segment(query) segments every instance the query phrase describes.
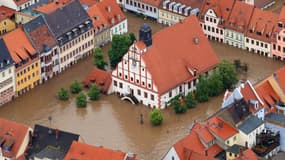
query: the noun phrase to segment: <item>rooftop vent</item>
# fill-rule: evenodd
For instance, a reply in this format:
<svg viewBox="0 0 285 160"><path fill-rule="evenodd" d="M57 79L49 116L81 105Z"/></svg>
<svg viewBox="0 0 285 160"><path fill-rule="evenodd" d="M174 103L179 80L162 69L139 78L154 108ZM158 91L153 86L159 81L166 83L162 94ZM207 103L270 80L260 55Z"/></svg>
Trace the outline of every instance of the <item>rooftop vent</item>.
<svg viewBox="0 0 285 160"><path fill-rule="evenodd" d="M195 36L193 39L194 44L198 45L199 43L199 38Z"/></svg>
<svg viewBox="0 0 285 160"><path fill-rule="evenodd" d="M126 154L126 158L124 159L129 160L135 160L135 154L131 152L129 152Z"/></svg>

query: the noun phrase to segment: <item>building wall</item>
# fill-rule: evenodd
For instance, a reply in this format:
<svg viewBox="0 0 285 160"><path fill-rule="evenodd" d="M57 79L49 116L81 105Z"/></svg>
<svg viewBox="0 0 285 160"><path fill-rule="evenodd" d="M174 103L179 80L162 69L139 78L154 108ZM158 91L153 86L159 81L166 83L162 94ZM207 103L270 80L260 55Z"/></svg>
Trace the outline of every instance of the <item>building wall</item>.
<svg viewBox="0 0 285 160"><path fill-rule="evenodd" d="M179 156L178 155L176 152L174 147L171 147L171 148L167 153L162 159L163 160L180 160Z"/></svg>
<svg viewBox="0 0 285 160"><path fill-rule="evenodd" d="M243 33L237 32L233 30L227 29L225 29L225 35L224 33L225 37L224 40L226 44L233 46L238 48L245 49L245 45L244 40L245 38Z"/></svg>
<svg viewBox="0 0 285 160"><path fill-rule="evenodd" d="M282 60L284 60L285 56L285 29L282 29L278 34L276 37L276 44L274 41L272 44L272 56Z"/></svg>
<svg viewBox="0 0 285 160"><path fill-rule="evenodd" d="M110 29L110 36L112 40L112 36L116 34L123 34L128 32L127 19L124 20L119 23L115 25L111 28Z"/></svg>
<svg viewBox="0 0 285 160"><path fill-rule="evenodd" d="M265 130L265 125L264 123L250 133L249 134L245 134L245 133L239 130L239 139L238 144L244 146L246 146L246 141L247 143L249 148L251 148L256 145L256 134L257 134L261 133L264 128Z"/></svg>
<svg viewBox="0 0 285 160"><path fill-rule="evenodd" d="M265 124L266 128L267 128L275 132L278 131L280 132L280 150L284 152L285 152L285 140L284 142L285 136L285 128L284 124L283 126L277 124L271 123L267 121L266 122Z"/></svg>
<svg viewBox="0 0 285 160"><path fill-rule="evenodd" d="M16 27L16 26L15 22L10 19L6 19L0 22L0 35L6 34L5 33L15 29Z"/></svg>
<svg viewBox="0 0 285 160"><path fill-rule="evenodd" d="M17 68L16 69L16 91L18 95L21 94L22 94L33 88L40 83L40 70L41 72L40 64L40 60L38 57L31 61L31 60L25 64Z"/></svg>
<svg viewBox="0 0 285 160"><path fill-rule="evenodd" d="M0 106L10 101L15 94L15 69L14 65L11 65L11 66L5 69L0 71Z"/></svg>
<svg viewBox="0 0 285 160"><path fill-rule="evenodd" d="M246 50L265 56L269 57L273 56L271 54L271 44L269 42L265 42L258 40L248 37L244 38L246 39L245 42L245 46Z"/></svg>
<svg viewBox="0 0 285 160"><path fill-rule="evenodd" d="M95 47L99 47L104 45L109 42L111 38L110 37L110 29L107 29L101 32L96 33L95 31L94 42Z"/></svg>
<svg viewBox="0 0 285 160"><path fill-rule="evenodd" d="M92 54L94 47L94 43L93 41L94 37L94 33L93 29L91 29L82 34L74 39L59 47L60 71L62 71L66 69L79 60L84 56L86 56L90 54Z"/></svg>
<svg viewBox="0 0 285 160"><path fill-rule="evenodd" d="M179 13L175 13L164 9L159 9L158 20L158 22L166 25L170 25L169 26L179 22L179 21L184 20L186 16L178 14Z"/></svg>
<svg viewBox="0 0 285 160"><path fill-rule="evenodd" d="M17 11L20 11L30 7L32 5L39 2L39 0L31 0L27 1L27 2L22 4L17 7Z"/></svg>
<svg viewBox="0 0 285 160"><path fill-rule="evenodd" d="M59 73L60 70L59 61L58 47L56 46L49 50L51 51L45 52L40 54L41 66L41 82L45 81L51 78L55 75Z"/></svg>
<svg viewBox="0 0 285 160"><path fill-rule="evenodd" d="M226 160L235 160L238 156L239 158L239 154L235 154L230 152L226 152Z"/></svg>
<svg viewBox="0 0 285 160"><path fill-rule="evenodd" d="M24 24L28 22L34 18L34 17L31 16L23 13L16 12L15 15L15 22L18 24Z"/></svg>
<svg viewBox="0 0 285 160"><path fill-rule="evenodd" d="M220 42L224 42L224 29L218 26L221 20L219 16L218 18L215 13L212 9L209 9L204 16L204 23L202 22L200 23L202 28L204 32L207 36L209 39L216 40Z"/></svg>
<svg viewBox="0 0 285 160"><path fill-rule="evenodd" d="M136 13L145 15L149 17L153 18L157 20L158 18L158 8L154 6L147 4L141 2L136 0L122 0L124 1L123 5L124 4L123 8Z"/></svg>

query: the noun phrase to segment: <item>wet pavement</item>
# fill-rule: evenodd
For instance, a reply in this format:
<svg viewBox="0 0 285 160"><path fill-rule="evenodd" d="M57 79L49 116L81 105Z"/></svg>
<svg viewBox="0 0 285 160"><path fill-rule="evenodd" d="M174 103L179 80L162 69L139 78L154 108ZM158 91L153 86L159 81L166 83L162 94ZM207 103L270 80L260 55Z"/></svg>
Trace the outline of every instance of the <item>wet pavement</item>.
<svg viewBox="0 0 285 160"><path fill-rule="evenodd" d="M100 100L96 102L90 102L86 109L77 109L75 105L75 97L73 94L70 100L66 102L58 101L55 96L57 91L62 87L68 87L71 82L75 80L81 81L91 70L93 66L93 58L90 56L51 80L9 103L0 108L0 117L12 120L32 126L37 123L49 126L48 116L52 117L51 127L60 129L80 134L81 136L80 140L92 145L101 145L109 148L122 150L126 152L130 151L138 154L140 159L151 160L157 160L161 158L175 142L183 137L187 134L188 126L195 120L202 120L218 110L222 100L222 95L217 97L211 98L209 102L199 104L195 109L191 109L182 115L175 115L174 111L170 108L163 110L164 120L163 125L154 128L148 121L149 108L141 105L136 106L124 101L113 95L107 96L102 96ZM283 63L241 50L220 44L212 41L211 44L217 53L219 59L226 59L230 60L239 59L243 62L247 63L249 67L248 73L240 77L256 81L269 75L283 65ZM159 24L138 18L135 16L127 13L129 24L129 31L136 32L140 24L145 22L150 23L153 27L153 33L164 27ZM140 125L140 114L143 114L145 124ZM103 50L106 52L106 46Z"/></svg>

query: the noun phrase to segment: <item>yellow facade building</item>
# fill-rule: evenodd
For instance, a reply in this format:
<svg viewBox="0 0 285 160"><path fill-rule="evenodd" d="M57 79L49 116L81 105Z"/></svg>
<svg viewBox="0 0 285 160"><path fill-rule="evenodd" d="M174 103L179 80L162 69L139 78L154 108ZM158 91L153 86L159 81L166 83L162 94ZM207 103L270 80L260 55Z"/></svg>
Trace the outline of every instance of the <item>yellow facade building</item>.
<svg viewBox="0 0 285 160"><path fill-rule="evenodd" d="M15 11L15 10L8 8L4 6L0 6L0 13L1 11L0 18L0 35L2 35L15 29L16 28L16 24L13 19L14 19Z"/></svg>
<svg viewBox="0 0 285 160"><path fill-rule="evenodd" d="M15 63L16 81L15 79L16 87L16 95L19 95L24 93L28 91L33 88L40 83L40 60L38 54L28 39L22 28L19 28L3 36L3 38L12 58Z"/></svg>

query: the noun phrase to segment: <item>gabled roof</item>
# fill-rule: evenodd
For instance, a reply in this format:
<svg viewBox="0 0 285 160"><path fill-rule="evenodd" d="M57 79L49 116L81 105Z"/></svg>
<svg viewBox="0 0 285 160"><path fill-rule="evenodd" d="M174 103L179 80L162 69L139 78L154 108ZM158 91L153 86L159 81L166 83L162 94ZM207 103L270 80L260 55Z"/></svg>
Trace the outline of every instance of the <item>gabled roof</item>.
<svg viewBox="0 0 285 160"><path fill-rule="evenodd" d="M281 68L274 73L273 74L274 79L275 78L278 83L280 87L283 91L284 93L285 89L285 67L283 67Z"/></svg>
<svg viewBox="0 0 285 160"><path fill-rule="evenodd" d="M29 131L29 127L25 125L11 121L5 119L1 119L0 117L0 143L4 143L2 147L2 155L3 153L4 157L15 158L19 158L15 156L17 156L19 152L23 142L24 142L25 138ZM5 151L5 146L11 146L11 150L9 152ZM22 146L25 147L27 146Z"/></svg>
<svg viewBox="0 0 285 160"><path fill-rule="evenodd" d="M260 119L256 116L252 116L242 122L237 128L243 132L243 133L248 134L249 134L257 128L261 126L263 123L264 125L264 121Z"/></svg>
<svg viewBox="0 0 285 160"><path fill-rule="evenodd" d="M278 14L274 13L270 11L261 10L260 8L254 8L254 11L248 27L248 32L247 30L246 36L249 37L259 40L267 42L271 42L274 37L273 38L273 33L277 24L278 18ZM261 34L261 35L258 34L262 33Z"/></svg>
<svg viewBox="0 0 285 160"><path fill-rule="evenodd" d="M215 14L219 17L225 20L227 20L232 10L233 6L235 2L235 0L204 0L204 3L201 12L201 14L206 14L206 12L210 9L214 10Z"/></svg>
<svg viewBox="0 0 285 160"><path fill-rule="evenodd" d="M101 147L97 147L82 143L74 141L73 140L72 144L65 157L64 160L69 160L73 159L80 160L125 160L125 158L127 154L121 151L117 150L113 150ZM135 160L135 157L134 159L131 160Z"/></svg>
<svg viewBox="0 0 285 160"><path fill-rule="evenodd" d="M63 7L56 10L44 16L48 25L55 37L57 38L68 31L89 19L89 17L85 10L82 7L78 0L74 0Z"/></svg>
<svg viewBox="0 0 285 160"><path fill-rule="evenodd" d="M0 6L0 22L1 22L6 19L12 17L15 13L16 11L12 9L5 6Z"/></svg>
<svg viewBox="0 0 285 160"><path fill-rule="evenodd" d="M232 11L226 23L225 27L228 29L234 30L240 32L244 32L244 34L247 30L248 25L252 16L253 10L254 10L254 6L244 3L240 1L236 1L234 6L233 7Z"/></svg>
<svg viewBox="0 0 285 160"><path fill-rule="evenodd" d="M202 140L206 143L208 143L214 140L215 138L211 133L209 130L208 126L207 125L207 124L200 123L196 123L196 125L195 123L191 131L197 133L197 134L201 140Z"/></svg>
<svg viewBox="0 0 285 160"><path fill-rule="evenodd" d="M284 23L285 23L285 6L283 6L279 15L278 21L280 21Z"/></svg>
<svg viewBox="0 0 285 160"><path fill-rule="evenodd" d="M268 80L267 79L263 81L256 86L255 87L256 91L264 103L265 109L266 109L266 113L275 112L276 112L276 107L274 107L277 101L280 101L280 98L279 97L272 87Z"/></svg>
<svg viewBox="0 0 285 160"><path fill-rule="evenodd" d="M90 86L93 84L97 84L95 85L100 88L102 92L107 92L110 86L112 81L111 74L111 73L101 70L95 67L87 76L83 81L82 83L85 85Z"/></svg>
<svg viewBox="0 0 285 160"><path fill-rule="evenodd" d="M179 141L173 146L176 152L180 158L182 160L185 155L185 148L186 150L190 150L192 151L200 154L205 155L206 151L208 152L208 158L214 157L222 151L223 149L216 144L213 145L208 148L202 144L202 143L199 138L197 133L193 132L190 132L188 135Z"/></svg>
<svg viewBox="0 0 285 160"><path fill-rule="evenodd" d="M0 42L0 63L1 65L2 62L3 66L0 65L0 70L0 71L11 65L13 65L13 63L14 63L7 47L3 39L1 37Z"/></svg>
<svg viewBox="0 0 285 160"><path fill-rule="evenodd" d="M240 156L235 159L236 160L259 160L259 159L256 155L251 149L248 149L244 151L243 152Z"/></svg>
<svg viewBox="0 0 285 160"><path fill-rule="evenodd" d="M108 21L101 11L100 10L97 5L95 5L91 6L91 7L87 9L87 12L93 23L93 28L98 30L99 32L100 28L105 29L108 27L110 27L108 23Z"/></svg>
<svg viewBox="0 0 285 160"><path fill-rule="evenodd" d="M217 136L218 136L224 140L226 140L237 134L238 134L238 130L226 122L222 119L218 117L215 116L215 117L210 118L207 122L210 132Z"/></svg>
<svg viewBox="0 0 285 160"><path fill-rule="evenodd" d="M37 54L36 50L34 48L22 28L18 28L10 32L3 36L3 38L8 49L12 58L15 63L18 63L25 59L30 59L30 56L33 55ZM16 37L18 38L15 38Z"/></svg>
<svg viewBox="0 0 285 160"><path fill-rule="evenodd" d="M228 152L233 153L239 155L241 151L245 149L246 147L236 144L233 145L226 150Z"/></svg>
<svg viewBox="0 0 285 160"><path fill-rule="evenodd" d="M250 111L253 113L255 113L259 111L259 110L263 108L264 103L262 102L260 98L257 94L250 81L246 81L246 83L241 85L240 87L240 91L243 96L244 100L248 103ZM254 101L258 103L257 108L252 104L250 104Z"/></svg>
<svg viewBox="0 0 285 160"><path fill-rule="evenodd" d="M78 141L79 137L79 135L62 131L55 129L51 129L47 127L39 125L35 125L34 130L32 142L32 144L27 153L27 157L30 158L37 157L42 159L46 158L53 159L63 159L68 151L73 141Z"/></svg>
<svg viewBox="0 0 285 160"><path fill-rule="evenodd" d="M177 86L187 81L189 81L195 78L188 70L190 68L197 68L197 75L202 73L208 71L213 68L217 65L219 61L214 51L210 45L202 30L196 17L197 16L189 16L181 22L160 31L155 34L152 38L152 45L148 47L146 52L141 55L142 58L146 65L146 68L150 73L154 82L158 89L158 93L164 93ZM168 38L171 37L171 40Z"/></svg>
<svg viewBox="0 0 285 160"><path fill-rule="evenodd" d="M25 3L29 1L32 1L30 0L13 0L17 6L18 6Z"/></svg>
<svg viewBox="0 0 285 160"><path fill-rule="evenodd" d="M64 7L67 3L71 1L72 0L57 0L55 1L50 1L49 3L41 5L33 9L35 11L45 14L49 14L57 9Z"/></svg>
<svg viewBox="0 0 285 160"><path fill-rule="evenodd" d="M215 158L207 156L204 154L198 153L186 148L184 148L183 153L183 157L180 157L181 160L218 160Z"/></svg>
<svg viewBox="0 0 285 160"><path fill-rule="evenodd" d="M52 48L56 45L56 41L53 36L44 20L43 16L39 16L34 19L25 24L24 23L24 28L30 39L35 47L39 53L46 52Z"/></svg>

